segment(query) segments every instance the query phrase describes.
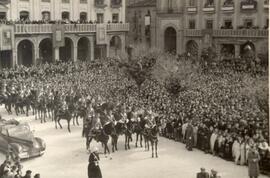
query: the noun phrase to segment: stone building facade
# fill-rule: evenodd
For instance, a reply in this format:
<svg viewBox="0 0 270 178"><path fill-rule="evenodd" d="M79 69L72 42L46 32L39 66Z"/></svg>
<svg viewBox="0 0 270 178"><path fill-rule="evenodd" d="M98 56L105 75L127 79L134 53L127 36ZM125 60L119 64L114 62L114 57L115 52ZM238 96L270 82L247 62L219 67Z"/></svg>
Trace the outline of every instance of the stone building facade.
<svg viewBox="0 0 270 178"><path fill-rule="evenodd" d="M1 24L0 29L1 38L0 55L0 67L11 67L17 65L22 65L29 66L41 63L61 60L66 61L70 60L74 61L78 60L89 61L98 58L115 55L125 49L126 35L129 29L129 25L125 22L126 14L126 4L125 0L11 0L0 1L0 20Z"/></svg>
<svg viewBox="0 0 270 178"><path fill-rule="evenodd" d="M220 58L224 56L238 57L241 56L246 48L252 49L256 54L265 53L268 49L268 27L269 19L268 15L269 11L269 0L180 0L157 0L155 7L151 5L154 16L151 21L151 25L156 31L152 33L152 41L153 46L157 47L164 51L171 52L177 54L181 54L188 52L196 57L200 56L203 49L212 46ZM145 14L148 7L141 5L142 6L133 7L129 4L131 11L141 11ZM127 19L133 26L132 17L135 13L131 12L127 14ZM129 38L134 36L133 27L130 29Z"/></svg>
<svg viewBox="0 0 270 178"><path fill-rule="evenodd" d="M128 43L132 45L143 44L149 47L152 47L156 46L156 0L142 0L134 2L133 1L127 7L127 9L126 18L128 23L130 24L130 30L128 34Z"/></svg>

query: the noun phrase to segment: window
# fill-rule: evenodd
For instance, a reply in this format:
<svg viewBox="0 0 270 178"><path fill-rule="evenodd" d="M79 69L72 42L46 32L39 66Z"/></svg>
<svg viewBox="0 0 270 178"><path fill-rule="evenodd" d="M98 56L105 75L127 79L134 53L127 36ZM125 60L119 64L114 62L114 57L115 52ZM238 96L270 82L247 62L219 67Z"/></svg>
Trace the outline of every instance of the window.
<svg viewBox="0 0 270 178"><path fill-rule="evenodd" d="M97 13L97 23L104 23L104 14L102 13Z"/></svg>
<svg viewBox="0 0 270 178"><path fill-rule="evenodd" d="M70 3L70 0L62 0L62 3Z"/></svg>
<svg viewBox="0 0 270 178"><path fill-rule="evenodd" d="M173 9L172 0L168 0L168 11L171 11Z"/></svg>
<svg viewBox="0 0 270 178"><path fill-rule="evenodd" d="M190 20L189 21L189 29L195 29L196 27L196 23L194 19Z"/></svg>
<svg viewBox="0 0 270 178"><path fill-rule="evenodd" d="M232 20L225 20L224 23L224 28L227 29L232 29L233 28L232 24Z"/></svg>
<svg viewBox="0 0 270 178"><path fill-rule="evenodd" d="M51 12L45 11L43 12L42 13L42 20L46 21L50 21L50 13Z"/></svg>
<svg viewBox="0 0 270 178"><path fill-rule="evenodd" d="M189 0L189 6L195 6L195 0Z"/></svg>
<svg viewBox="0 0 270 178"><path fill-rule="evenodd" d="M206 0L205 7L209 7L214 6L214 0Z"/></svg>
<svg viewBox="0 0 270 178"><path fill-rule="evenodd" d="M0 12L0 20L5 20L6 18L6 12Z"/></svg>
<svg viewBox="0 0 270 178"><path fill-rule="evenodd" d="M81 12L80 15L80 22L86 22L87 20L87 13L85 12Z"/></svg>
<svg viewBox="0 0 270 178"><path fill-rule="evenodd" d="M50 2L50 0L42 0L42 2Z"/></svg>
<svg viewBox="0 0 270 178"><path fill-rule="evenodd" d="M20 20L29 20L29 12L27 11L21 11L20 14Z"/></svg>
<svg viewBox="0 0 270 178"><path fill-rule="evenodd" d="M117 13L113 14L112 15L112 23L118 23L119 21L119 14Z"/></svg>
<svg viewBox="0 0 270 178"><path fill-rule="evenodd" d="M69 12L62 12L62 20L69 20L70 19L69 14Z"/></svg>
<svg viewBox="0 0 270 178"><path fill-rule="evenodd" d="M267 18L266 20L265 29L268 29L269 27L269 19Z"/></svg>
<svg viewBox="0 0 270 178"><path fill-rule="evenodd" d="M244 22L244 26L247 28L251 28L253 25L253 20L251 19L245 19Z"/></svg>
<svg viewBox="0 0 270 178"><path fill-rule="evenodd" d="M95 0L95 5L104 5L104 0Z"/></svg>
<svg viewBox="0 0 270 178"><path fill-rule="evenodd" d="M213 20L206 20L206 29L213 29Z"/></svg>
<svg viewBox="0 0 270 178"><path fill-rule="evenodd" d="M80 0L80 3L83 4L87 4L87 0Z"/></svg>
<svg viewBox="0 0 270 178"><path fill-rule="evenodd" d="M114 5L121 5L122 1L120 0L111 0L111 4Z"/></svg>

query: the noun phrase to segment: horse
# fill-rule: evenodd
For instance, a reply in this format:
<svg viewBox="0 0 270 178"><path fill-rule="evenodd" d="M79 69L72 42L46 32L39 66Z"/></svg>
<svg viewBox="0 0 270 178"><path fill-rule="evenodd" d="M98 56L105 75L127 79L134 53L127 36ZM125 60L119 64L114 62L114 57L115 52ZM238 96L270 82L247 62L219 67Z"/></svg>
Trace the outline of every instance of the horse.
<svg viewBox="0 0 270 178"><path fill-rule="evenodd" d="M146 140L144 141L146 141L148 146L148 151L149 149L149 142L151 143L152 153L152 158L154 158L154 154L157 159L158 157L157 150L158 140L158 136L159 130L157 125L152 126L154 127L147 129L146 127L145 130L145 136Z"/></svg>
<svg viewBox="0 0 270 178"><path fill-rule="evenodd" d="M72 118L72 113L68 110L70 109L64 110L62 110L58 109L57 111L56 109L54 121L55 121L55 127L57 130L57 125L59 125L62 130L62 126L60 122L62 120L66 120L68 124L68 128L67 126L69 133L71 133L70 124L70 122Z"/></svg>
<svg viewBox="0 0 270 178"><path fill-rule="evenodd" d="M146 123L144 119L142 117L140 118L141 120L134 123L134 133L136 134L136 138L135 147L138 147L138 142L140 139L140 147L143 147L142 143L143 139L143 130Z"/></svg>
<svg viewBox="0 0 270 178"><path fill-rule="evenodd" d="M104 147L104 153L106 158L107 156L106 157L107 152L108 152L110 156L110 151L108 146L109 136L116 133L115 132L115 131L113 122L108 122L110 123L105 124L102 129L98 130L94 129L90 129L90 133L87 136L87 149L91 148L90 147L90 144L93 139L97 141L97 142L101 142Z"/></svg>
<svg viewBox="0 0 270 178"><path fill-rule="evenodd" d="M130 144L128 143L132 142L133 125L132 121L130 120L126 123L125 136L125 150L130 149Z"/></svg>
<svg viewBox="0 0 270 178"><path fill-rule="evenodd" d="M112 152L117 151L118 149L118 140L119 136L125 134L126 128L126 127L125 123L121 122L117 122L115 126L115 134L111 136L112 138Z"/></svg>

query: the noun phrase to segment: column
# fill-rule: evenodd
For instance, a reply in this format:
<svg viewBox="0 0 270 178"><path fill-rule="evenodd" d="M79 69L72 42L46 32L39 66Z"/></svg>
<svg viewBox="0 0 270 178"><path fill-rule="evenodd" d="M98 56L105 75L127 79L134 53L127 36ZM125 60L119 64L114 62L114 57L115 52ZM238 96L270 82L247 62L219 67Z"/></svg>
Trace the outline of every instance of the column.
<svg viewBox="0 0 270 178"><path fill-rule="evenodd" d="M40 61L39 57L40 59L39 52L39 47L37 46L35 46L34 53L33 61L33 65L35 66L39 63L43 61Z"/></svg>
<svg viewBox="0 0 270 178"><path fill-rule="evenodd" d="M106 48L107 52L107 57L111 56L110 55L110 42L108 42L107 45L107 50Z"/></svg>
<svg viewBox="0 0 270 178"><path fill-rule="evenodd" d="M17 61L17 51L18 50L14 49L12 51L12 67L15 67L16 66L18 62Z"/></svg>
<svg viewBox="0 0 270 178"><path fill-rule="evenodd" d="M78 58L78 52L77 41L74 45L73 54L73 62L76 62Z"/></svg>
<svg viewBox="0 0 270 178"><path fill-rule="evenodd" d="M91 38L89 38L90 44L90 49L89 47L90 56L89 54L90 58L90 61L94 61L94 40L91 36Z"/></svg>
<svg viewBox="0 0 270 178"><path fill-rule="evenodd" d="M55 62L60 60L60 56L59 47L55 47L57 48L54 48L54 60Z"/></svg>
<svg viewBox="0 0 270 178"><path fill-rule="evenodd" d="M239 44L235 44L235 56L237 59L240 55L240 45Z"/></svg>
<svg viewBox="0 0 270 178"><path fill-rule="evenodd" d="M125 37L127 36L124 35L122 36L121 37L121 53L124 53L125 51L126 44L126 40Z"/></svg>

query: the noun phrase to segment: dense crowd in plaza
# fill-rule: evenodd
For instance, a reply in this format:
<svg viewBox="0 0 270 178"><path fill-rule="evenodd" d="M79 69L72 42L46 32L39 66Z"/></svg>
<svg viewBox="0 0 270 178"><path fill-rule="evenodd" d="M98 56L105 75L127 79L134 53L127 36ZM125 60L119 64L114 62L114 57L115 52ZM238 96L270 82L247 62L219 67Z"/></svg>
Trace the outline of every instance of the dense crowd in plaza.
<svg viewBox="0 0 270 178"><path fill-rule="evenodd" d="M32 178L32 174L33 175L31 170L27 170L24 175L22 171L23 166L19 158L17 158L14 160L10 159L12 158L8 156L10 155L7 155L6 159L0 166L0 178ZM35 173L33 178L40 178L40 174L38 172L36 175Z"/></svg>
<svg viewBox="0 0 270 178"><path fill-rule="evenodd" d="M19 67L12 69L4 69L0 74L0 79L5 82L8 91L14 89L23 93L29 90L35 89L47 96L58 92L62 99L69 95L75 95L79 93L80 96L86 98L98 98L106 102L119 103L138 109L150 109L159 115L161 126L161 134L166 137L186 143L191 138L193 146L203 151L228 160L234 160L236 164L244 165L248 163L248 151L256 148L261 158L260 167L268 166L270 149L267 142L269 136L268 129L268 116L266 112L261 109L252 95L243 89L252 87L247 85L247 81L255 81L257 85L256 81L267 81L266 75L254 78L245 73L236 73L232 71L220 72L210 72L197 75L190 88L179 93L179 96L173 99L164 87L157 81L152 78L147 80L142 84L140 92L132 79L127 77L115 63L113 59L107 59L96 62L88 63L79 62L77 63L68 63L48 64L36 67ZM193 133L188 135L186 130L190 125Z"/></svg>

